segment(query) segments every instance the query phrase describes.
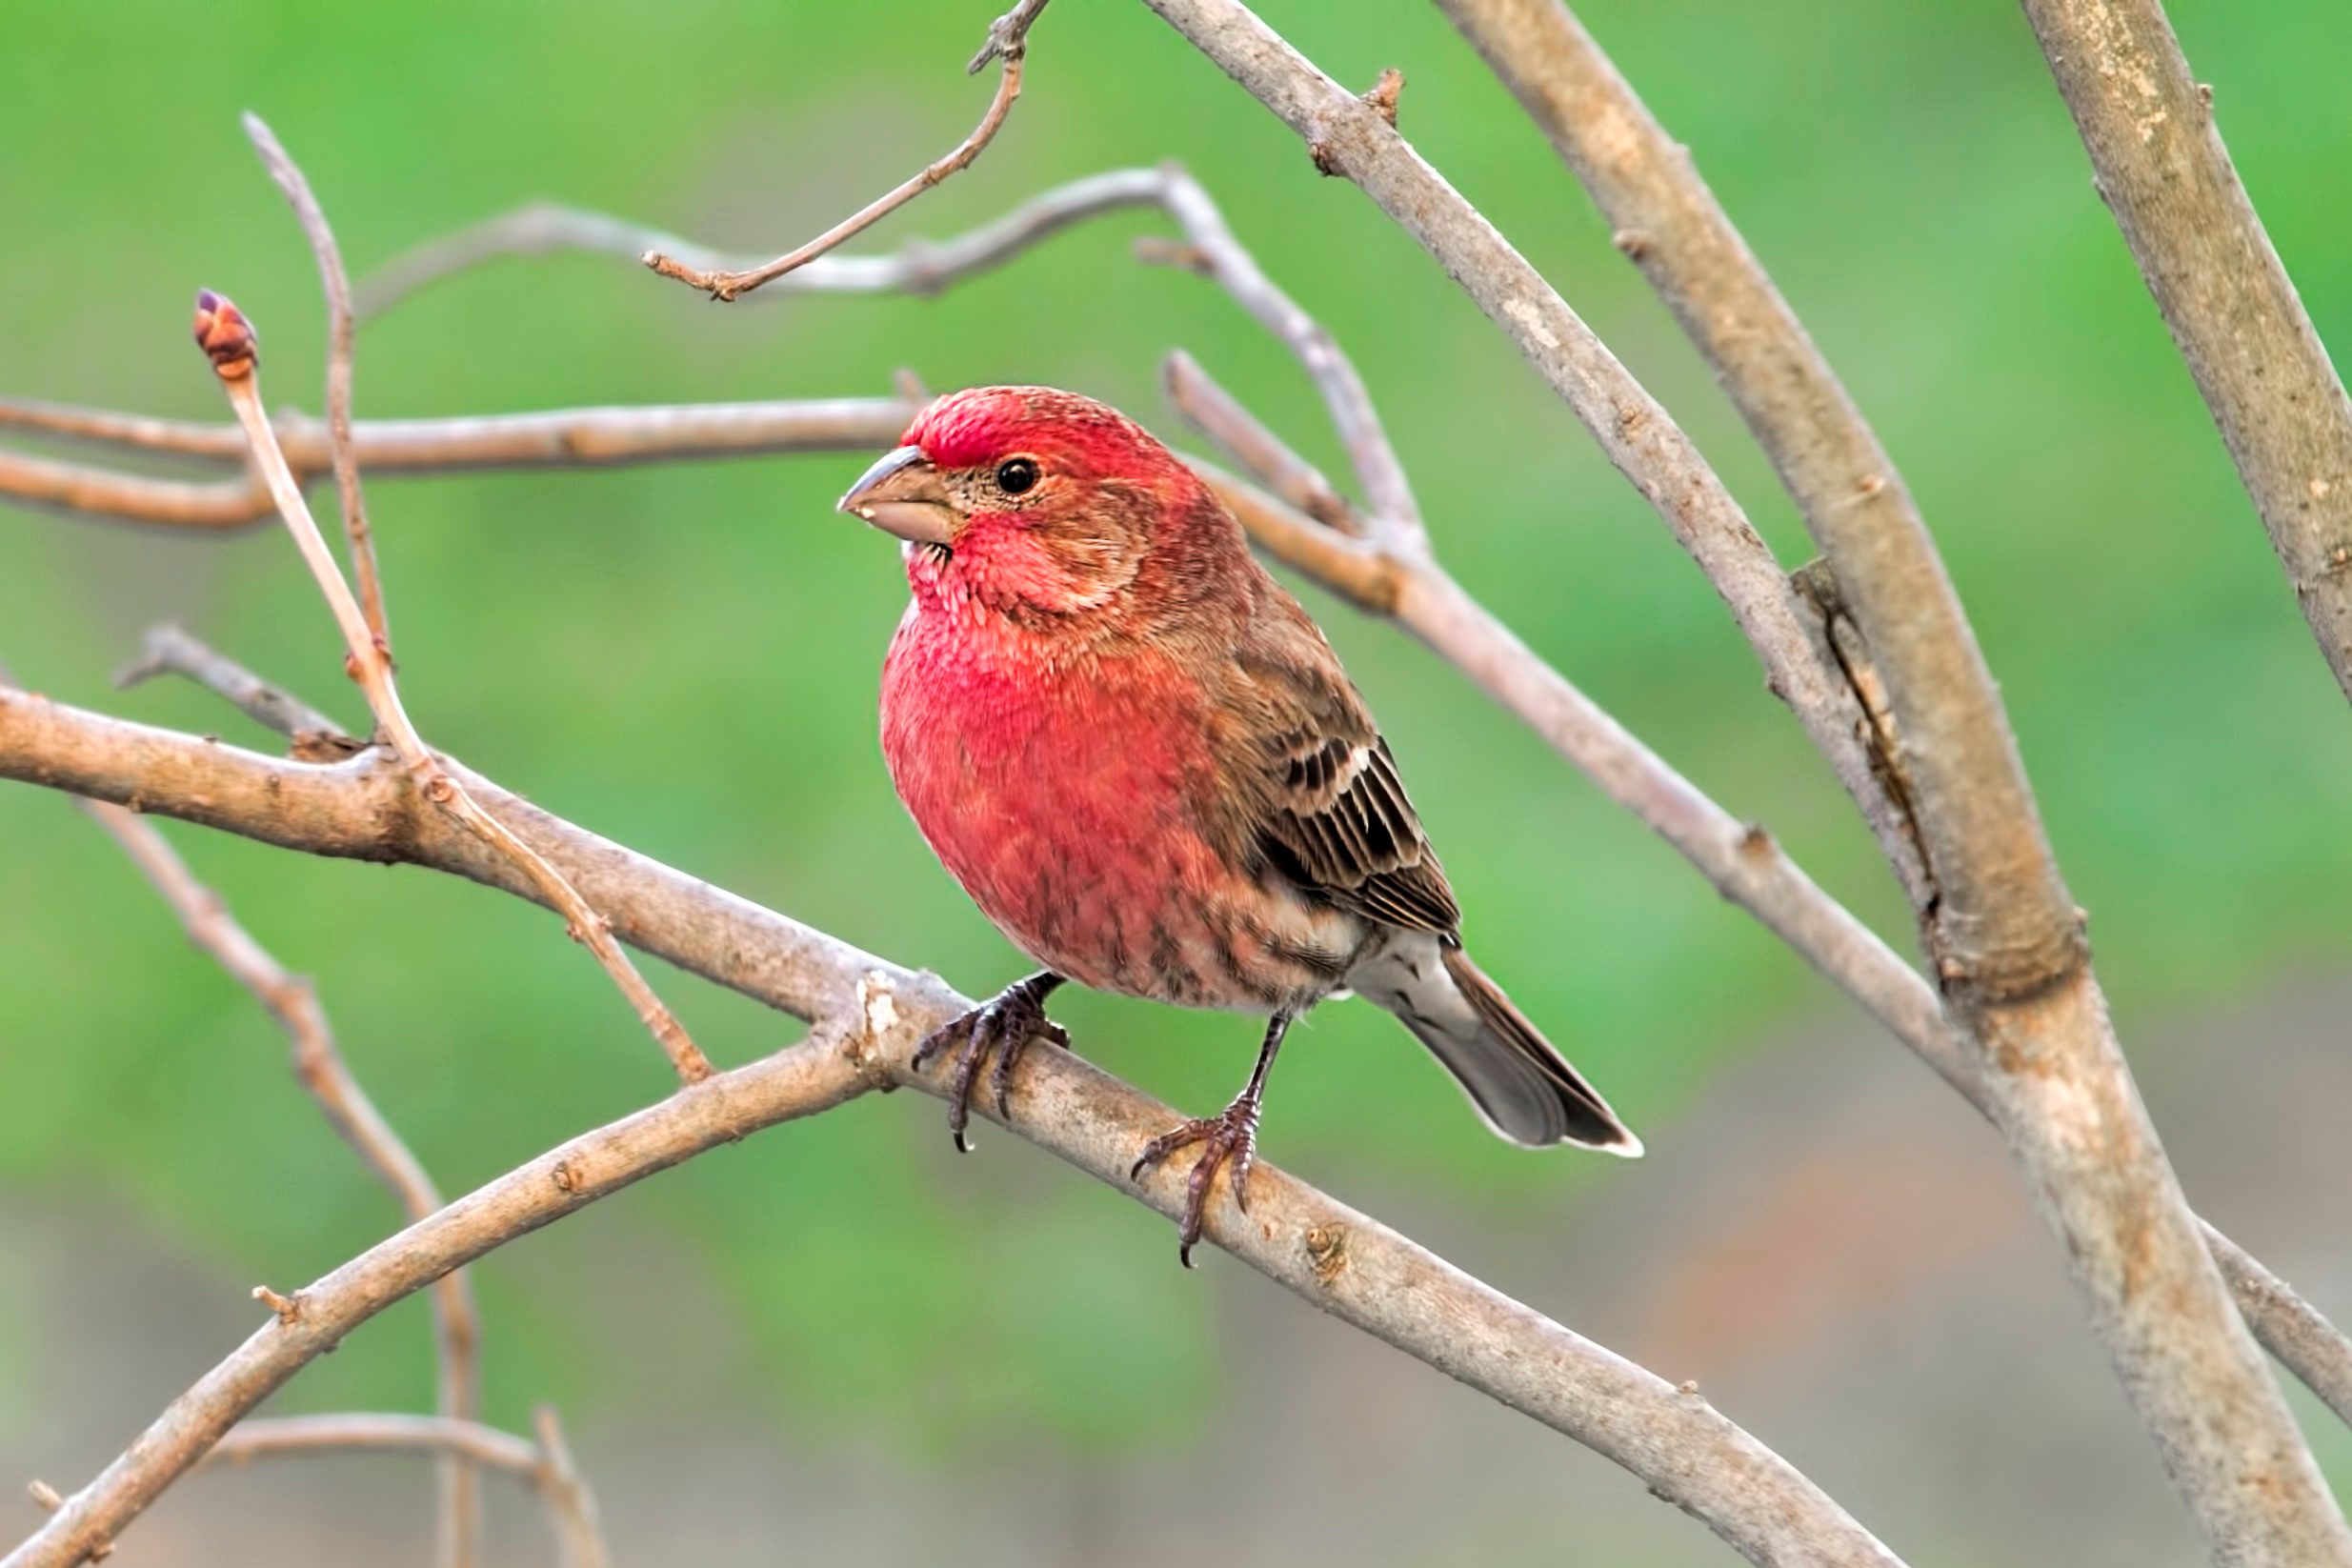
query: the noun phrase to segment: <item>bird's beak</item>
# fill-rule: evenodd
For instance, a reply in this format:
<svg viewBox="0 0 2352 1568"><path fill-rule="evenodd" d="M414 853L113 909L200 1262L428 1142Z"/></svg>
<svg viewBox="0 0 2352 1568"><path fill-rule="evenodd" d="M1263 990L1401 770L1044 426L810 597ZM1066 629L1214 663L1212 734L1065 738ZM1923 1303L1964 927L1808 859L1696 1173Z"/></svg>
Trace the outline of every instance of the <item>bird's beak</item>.
<svg viewBox="0 0 2352 1568"><path fill-rule="evenodd" d="M941 476L917 446L901 446L876 461L839 500L837 508L906 541L947 546L964 515L954 504Z"/></svg>

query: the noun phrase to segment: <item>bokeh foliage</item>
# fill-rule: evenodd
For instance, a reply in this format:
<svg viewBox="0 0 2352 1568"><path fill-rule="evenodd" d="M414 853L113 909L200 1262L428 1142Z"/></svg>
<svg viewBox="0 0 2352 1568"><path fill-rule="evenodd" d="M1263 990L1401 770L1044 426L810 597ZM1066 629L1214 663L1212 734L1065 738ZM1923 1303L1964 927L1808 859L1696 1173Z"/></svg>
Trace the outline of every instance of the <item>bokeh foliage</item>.
<svg viewBox="0 0 2352 1568"><path fill-rule="evenodd" d="M1977 619L2123 1025L2340 958L2352 903L2352 726L2110 221L2020 15L2000 5L1594 0L1578 9L1696 158L1901 461ZM315 409L321 312L308 252L237 132L237 111L260 111L308 169L356 267L525 198L553 196L753 251L794 243L953 142L985 99L959 72L993 3L420 5L116 4L11 8L0 140L2 391L183 415L221 413L185 325L196 285L231 291L262 324L272 399ZM977 992L1017 961L935 866L890 794L873 740L877 659L903 595L889 548L830 509L857 458L381 483L372 491L411 708L432 741L591 827ZM1417 249L1138 5L1062 0L1039 28L1026 99L986 159L868 240L948 232L1063 177L1175 156L1196 171L1266 266L1358 359L1463 582L1678 764L1900 939L1907 919L1843 800L1761 682L1713 595L1581 432ZM628 1356L566 1330L605 1236L658 1231L739 1323L780 1410L927 1441L992 1423L1106 1441L1208 1384L1209 1327L1158 1220L984 1136L978 1161L951 1162L934 1105L897 1099L755 1139L523 1245L486 1270L493 1415L552 1390L577 1404L628 1392ZM1297 367L1205 283L1129 259L1141 214L1088 226L944 298L711 306L618 262L506 262L427 293L362 333L363 416L880 392L902 365L935 387L1033 378L1082 388L1166 425L1155 365L1181 344L1336 473L1339 457ZM388 1208L295 1094L269 1023L179 935L112 847L42 793L0 789L0 1183L95 1189L242 1277L296 1284L382 1234ZM1414 646L1316 599L1403 758L1490 965L1639 1124L1667 1120L1706 1073L1777 1019L1843 1004L1532 739ZM428 874L314 862L177 828L172 837L287 962L315 975L354 1065L452 1192L662 1090L656 1055L607 985L535 911ZM1803 534L1733 415L1548 150L1431 9L1413 0L1266 0L1265 14L1346 81L1405 68L1404 130L1522 246L1693 430L1792 566ZM252 742L235 717L188 691L106 688L144 624L169 614L350 717L331 622L277 532L202 541L0 512L0 653L56 696ZM2244 175L2326 338L2352 340L2352 263L2338 195L2352 139L2352 12L2327 0L2171 7ZM1269 1153L1339 1189L1373 1169L1489 1206L1629 1174L1596 1160L1524 1157L1490 1140L1399 1030L1359 1006L1320 1014L1281 1066ZM1219 1104L1247 1070L1248 1025L1085 996L1059 1009L1089 1054L1187 1107ZM305 1377L297 1402L428 1398L421 1336L388 1330ZM655 965L653 978L717 1058L742 1060L792 1037L786 1021Z"/></svg>

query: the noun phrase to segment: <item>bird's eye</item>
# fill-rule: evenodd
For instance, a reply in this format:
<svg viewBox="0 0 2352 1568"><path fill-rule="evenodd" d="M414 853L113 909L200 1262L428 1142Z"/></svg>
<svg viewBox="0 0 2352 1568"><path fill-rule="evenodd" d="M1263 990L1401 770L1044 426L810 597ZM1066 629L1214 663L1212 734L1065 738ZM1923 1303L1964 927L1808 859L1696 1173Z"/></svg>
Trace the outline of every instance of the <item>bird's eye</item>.
<svg viewBox="0 0 2352 1568"><path fill-rule="evenodd" d="M1006 494L1017 495L1027 492L1035 485L1039 477L1039 471L1035 462L1024 457L1015 457L1002 462L995 471L995 482Z"/></svg>

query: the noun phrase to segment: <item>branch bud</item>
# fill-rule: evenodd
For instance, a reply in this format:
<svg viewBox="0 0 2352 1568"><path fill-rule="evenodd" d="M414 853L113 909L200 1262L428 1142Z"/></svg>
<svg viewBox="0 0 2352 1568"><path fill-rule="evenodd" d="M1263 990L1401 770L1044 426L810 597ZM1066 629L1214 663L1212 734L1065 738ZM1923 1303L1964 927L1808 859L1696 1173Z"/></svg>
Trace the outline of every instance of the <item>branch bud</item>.
<svg viewBox="0 0 2352 1568"><path fill-rule="evenodd" d="M257 339L251 324L232 301L210 290L200 290L197 296L192 336L211 361L216 372L223 381L242 380L253 373L258 358Z"/></svg>

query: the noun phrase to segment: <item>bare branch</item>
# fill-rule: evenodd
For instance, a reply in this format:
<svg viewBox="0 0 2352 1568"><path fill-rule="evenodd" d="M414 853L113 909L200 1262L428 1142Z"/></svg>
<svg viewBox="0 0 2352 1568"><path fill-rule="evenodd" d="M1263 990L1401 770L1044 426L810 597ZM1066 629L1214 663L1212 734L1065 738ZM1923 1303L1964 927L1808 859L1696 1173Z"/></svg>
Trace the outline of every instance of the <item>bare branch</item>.
<svg viewBox="0 0 2352 1568"><path fill-rule="evenodd" d="M363 319L375 317L433 282L506 255L536 256L563 251L590 251L635 261L651 251L664 253L694 269L715 272L754 269L757 258L721 255L667 231L553 202L540 200L405 251L358 281L353 291L357 313ZM814 268L838 257L811 263Z"/></svg>
<svg viewBox="0 0 2352 1568"><path fill-rule="evenodd" d="M1129 170L1084 178L1032 198L997 220L947 242L915 241L889 256L851 256L829 252L763 287L759 298L774 299L805 292L926 294L1010 261L1026 249L1065 228L1108 211L1160 204L1161 175L1156 170ZM426 285L498 257L577 250L633 260L656 249L702 271L750 270L754 261L722 254L673 235L613 216L548 203L536 203L413 248L361 281L357 290L363 316L380 313Z"/></svg>
<svg viewBox="0 0 2352 1568"><path fill-rule="evenodd" d="M896 440L916 406L894 397L563 410L536 413L361 422L353 428L358 460L380 477L489 470L619 466L692 457L868 451ZM0 495L60 511L160 525L234 531L271 517L275 502L256 469L241 480L192 484L47 461L0 450ZM242 460L250 451L240 426L152 420L61 406L0 400L0 423L126 448ZM289 466L306 487L331 464L324 425L299 414L281 412L271 421Z"/></svg>
<svg viewBox="0 0 2352 1568"><path fill-rule="evenodd" d="M194 1467L200 1470L240 1466L255 1461L339 1453L411 1452L433 1454L512 1475L531 1484L542 1498L566 1568L610 1568L592 1496L574 1470L551 1408L541 1408L539 1444L471 1420L400 1414L350 1414L248 1420L228 1433Z"/></svg>
<svg viewBox="0 0 2352 1568"><path fill-rule="evenodd" d="M1163 362L1163 383L1171 401L1194 425L1272 490L1285 503L1327 527L1348 534L1363 534L1365 522L1333 488L1320 472L1291 450L1241 404L1207 376L1191 355L1178 349Z"/></svg>
<svg viewBox="0 0 2352 1568"><path fill-rule="evenodd" d="M987 41L967 68L975 73L993 59L1002 61L996 90L981 121L957 147L906 181L819 235L773 261L748 271L713 272L692 267L656 250L649 250L640 260L651 271L706 292L714 300L727 303L820 257L928 190L972 164L993 140L1020 94L1028 30L1048 0L1022 0L992 26Z"/></svg>
<svg viewBox="0 0 2352 1568"><path fill-rule="evenodd" d="M234 425L142 416L32 399L0 398L0 427L102 446L116 446L242 462L248 451L241 432Z"/></svg>
<svg viewBox="0 0 2352 1568"><path fill-rule="evenodd" d="M396 1413L369 1413L278 1417L243 1422L211 1450L196 1468L214 1469L241 1466L255 1461L338 1452L414 1452L458 1456L484 1467L536 1482L546 1469L546 1457L530 1440L477 1422Z"/></svg>
<svg viewBox="0 0 2352 1568"><path fill-rule="evenodd" d="M151 627L145 635L141 655L117 673L113 683L124 690L161 674L175 673L190 679L219 695L258 723L305 746L320 749L332 748L346 754L359 748L335 722L298 698L221 655L174 624Z"/></svg>
<svg viewBox="0 0 2352 1568"><path fill-rule="evenodd" d="M2352 697L2352 402L2237 175L2216 125L2210 89L2195 82L2159 0L2024 0L2024 8L2088 152L2098 190L2114 215L2286 570L2309 627L2341 688Z"/></svg>
<svg viewBox="0 0 2352 1568"><path fill-rule="evenodd" d="M62 1568L120 1529L264 1397L384 1307L502 1243L694 1155L892 1083L937 1091L909 1061L921 1036L969 1005L934 977L902 970L649 861L650 876L622 871L645 897L682 896L694 945L740 982L750 969L787 1011L833 1018L799 1046L685 1088L664 1101L555 1149L453 1203L299 1292L299 1315L263 1327L192 1388L0 1568ZM1894 1564L1896 1559L1817 1488L1707 1404L1474 1280L1389 1230L1262 1162L1254 1176L1251 1213L1213 1216L1209 1238L1310 1301L1606 1455L1763 1564ZM1170 1216L1181 1206L1181 1172L1132 1186L1126 1173L1136 1149L1169 1118L1167 1108L1064 1053L1031 1057L1015 1088L1008 1128ZM383 842L379 806L404 796L395 772L372 755L330 768L261 758L218 746L201 749L272 774L302 802L278 814L281 830L327 813L342 843ZM513 865L430 814L416 819L404 846L470 875L515 878ZM553 854L569 857L557 838L595 846L567 867L585 883L638 858L535 813L501 806ZM42 726L70 711L0 693L0 755L18 757L17 717ZM178 738L104 720L129 745L120 761ZM780 935L770 946L737 947L729 926Z"/></svg>
<svg viewBox="0 0 2352 1568"><path fill-rule="evenodd" d="M267 490L256 481L195 483L157 479L36 458L0 449L0 496L39 509L160 525L227 531L249 527L269 515L271 508Z"/></svg>
<svg viewBox="0 0 2352 1568"><path fill-rule="evenodd" d="M352 432L352 411L355 328L350 284L332 229L303 172L261 118L249 111L242 116L243 126L267 170L292 208L315 256L326 299L329 332L326 360L326 398L331 462L336 482L359 603L374 641L391 650L382 586L363 497Z"/></svg>
<svg viewBox="0 0 2352 1568"><path fill-rule="evenodd" d="M611 1561L594 1498L574 1462L554 1406L542 1404L534 1412L534 1424L545 1463L543 1483L559 1534L562 1568L610 1568Z"/></svg>
<svg viewBox="0 0 2352 1568"><path fill-rule="evenodd" d="M79 798L75 802L117 841L179 918L191 940L258 999L293 1043L293 1070L336 1132L391 1192L407 1220L415 1221L441 1207L443 1200L427 1173L348 1070L311 981L291 974L237 922L215 893L199 882L153 824L117 804ZM479 1317L466 1273L460 1269L435 1281L433 1305L439 1415L452 1422L469 1422L480 1414ZM459 1457L442 1466L441 1562L468 1564L478 1557L479 1501L472 1469ZM182 633L173 653L207 653Z"/></svg>

